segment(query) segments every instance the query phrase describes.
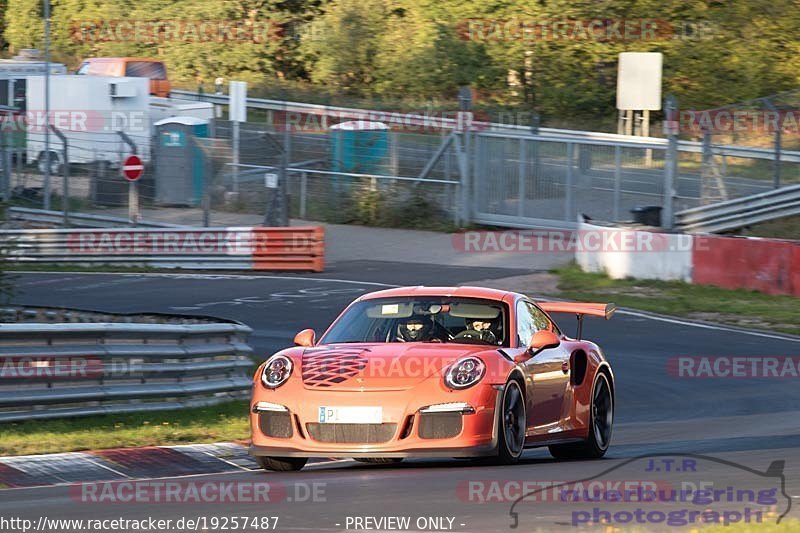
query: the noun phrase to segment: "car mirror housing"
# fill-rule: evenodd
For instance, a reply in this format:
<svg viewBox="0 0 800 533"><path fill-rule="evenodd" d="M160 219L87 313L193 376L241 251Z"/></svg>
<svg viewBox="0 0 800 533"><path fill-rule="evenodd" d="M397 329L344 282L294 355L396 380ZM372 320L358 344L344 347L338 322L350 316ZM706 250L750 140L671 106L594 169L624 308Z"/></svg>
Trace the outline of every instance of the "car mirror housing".
<svg viewBox="0 0 800 533"><path fill-rule="evenodd" d="M532 338L529 345L529 352L534 353L545 349L557 347L560 343L558 336L554 332L547 330L540 330L535 333Z"/></svg>
<svg viewBox="0 0 800 533"><path fill-rule="evenodd" d="M296 334L294 338L294 344L298 346L308 347L312 347L315 343L315 339L316 335L314 329L304 329Z"/></svg>

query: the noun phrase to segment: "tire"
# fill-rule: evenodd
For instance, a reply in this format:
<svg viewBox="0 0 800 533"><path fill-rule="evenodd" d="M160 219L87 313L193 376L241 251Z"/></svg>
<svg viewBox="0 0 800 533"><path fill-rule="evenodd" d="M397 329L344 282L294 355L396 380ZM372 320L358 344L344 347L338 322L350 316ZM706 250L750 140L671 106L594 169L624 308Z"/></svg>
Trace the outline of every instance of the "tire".
<svg viewBox="0 0 800 533"><path fill-rule="evenodd" d="M493 458L491 462L505 465L517 463L524 450L525 435L527 427L527 420L524 394L518 381L512 379L506 383L502 394L501 409L498 415L498 445L497 456Z"/></svg>
<svg viewBox="0 0 800 533"><path fill-rule="evenodd" d="M61 172L61 164L60 159L58 153L54 151L50 151L50 175L59 175ZM45 173L47 163L46 160L46 153L42 151L39 155L37 159L37 167L40 173L43 174Z"/></svg>
<svg viewBox="0 0 800 533"><path fill-rule="evenodd" d="M266 470L286 472L291 471L299 471L306 465L308 458L273 457L256 456L256 461L261 468Z"/></svg>
<svg viewBox="0 0 800 533"><path fill-rule="evenodd" d="M402 462L404 458L369 458L362 457L358 458L354 458L356 461L365 463L374 464L384 464L382 465L391 464L396 464Z"/></svg>
<svg viewBox="0 0 800 533"><path fill-rule="evenodd" d="M602 372L598 372L592 388L592 400L590 408L590 414L589 435L587 439L581 442L548 446L550 453L555 459L597 459L603 457L608 449L611 438L613 426L613 398L609 380L606 374Z"/></svg>

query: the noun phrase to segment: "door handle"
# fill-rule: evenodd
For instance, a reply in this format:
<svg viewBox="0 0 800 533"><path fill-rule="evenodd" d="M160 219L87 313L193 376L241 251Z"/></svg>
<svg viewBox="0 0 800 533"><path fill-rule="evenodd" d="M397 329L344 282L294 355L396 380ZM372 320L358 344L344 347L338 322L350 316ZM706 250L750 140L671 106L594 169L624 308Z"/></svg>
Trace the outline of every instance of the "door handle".
<svg viewBox="0 0 800 533"><path fill-rule="evenodd" d="M569 372L569 363L568 361L564 361L561 366L562 372L566 374L567 373Z"/></svg>

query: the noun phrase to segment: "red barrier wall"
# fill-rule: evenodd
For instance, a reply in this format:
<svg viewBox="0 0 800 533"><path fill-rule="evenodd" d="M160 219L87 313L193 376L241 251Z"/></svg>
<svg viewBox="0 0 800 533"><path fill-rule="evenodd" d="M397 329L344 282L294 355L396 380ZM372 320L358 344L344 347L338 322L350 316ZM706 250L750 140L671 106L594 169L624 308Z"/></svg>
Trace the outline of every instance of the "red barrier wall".
<svg viewBox="0 0 800 533"><path fill-rule="evenodd" d="M698 284L704 284L733 289L741 288L755 290L769 294L780 294L800 296L800 241L710 236L696 236L694 240L692 282Z"/></svg>

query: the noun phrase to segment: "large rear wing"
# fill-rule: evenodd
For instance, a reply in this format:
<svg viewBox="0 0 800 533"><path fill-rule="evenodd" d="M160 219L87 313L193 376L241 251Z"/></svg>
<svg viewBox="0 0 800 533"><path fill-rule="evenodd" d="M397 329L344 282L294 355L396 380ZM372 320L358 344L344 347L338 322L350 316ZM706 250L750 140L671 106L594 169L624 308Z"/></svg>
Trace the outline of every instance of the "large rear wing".
<svg viewBox="0 0 800 533"><path fill-rule="evenodd" d="M604 318L607 320L611 318L617 309L614 303L593 303L571 302L536 302L542 309L548 313L560 313L575 314L578 320L577 339L581 340L583 319L586 315Z"/></svg>

